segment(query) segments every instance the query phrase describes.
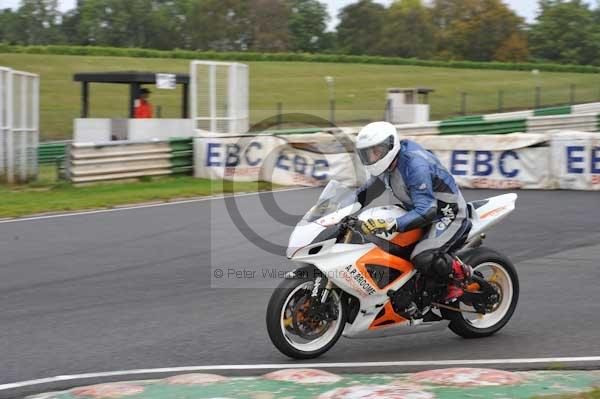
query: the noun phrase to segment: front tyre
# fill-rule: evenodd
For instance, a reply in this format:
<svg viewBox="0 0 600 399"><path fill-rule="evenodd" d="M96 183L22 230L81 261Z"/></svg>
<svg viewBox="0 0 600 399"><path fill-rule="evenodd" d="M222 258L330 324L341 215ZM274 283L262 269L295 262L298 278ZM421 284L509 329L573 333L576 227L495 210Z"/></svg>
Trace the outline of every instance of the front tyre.
<svg viewBox="0 0 600 399"><path fill-rule="evenodd" d="M474 272L491 284L500 293L500 299L491 312L485 314L461 313L450 311L446 313L450 320L449 328L458 335L465 338L479 338L489 336L497 332L505 326L512 316L517 305L519 294L519 285L518 276L515 268L508 258L488 248L480 247L470 251L462 257L463 261L473 267ZM461 302L458 306L463 310L474 310L474 308Z"/></svg>
<svg viewBox="0 0 600 399"><path fill-rule="evenodd" d="M273 293L268 305L266 317L267 328L270 339L280 352L294 359L309 359L318 357L329 350L337 342L346 324L346 310L343 304L341 294L338 290L331 290L325 304L321 306L322 312L317 312L311 306L313 300L311 295L315 280L308 278L285 279Z"/></svg>

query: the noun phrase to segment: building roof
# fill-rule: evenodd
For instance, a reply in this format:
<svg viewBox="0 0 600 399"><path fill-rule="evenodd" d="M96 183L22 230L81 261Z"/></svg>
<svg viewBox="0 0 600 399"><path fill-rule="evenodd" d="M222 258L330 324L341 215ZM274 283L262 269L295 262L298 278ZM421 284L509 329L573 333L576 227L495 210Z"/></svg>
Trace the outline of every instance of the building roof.
<svg viewBox="0 0 600 399"><path fill-rule="evenodd" d="M98 72L78 73L74 75L74 81L78 82L97 83L105 83L128 84L134 83L143 84L156 84L156 73L152 72L128 71L116 71L114 72ZM189 74L180 74L175 74L177 84L189 84L190 79Z"/></svg>

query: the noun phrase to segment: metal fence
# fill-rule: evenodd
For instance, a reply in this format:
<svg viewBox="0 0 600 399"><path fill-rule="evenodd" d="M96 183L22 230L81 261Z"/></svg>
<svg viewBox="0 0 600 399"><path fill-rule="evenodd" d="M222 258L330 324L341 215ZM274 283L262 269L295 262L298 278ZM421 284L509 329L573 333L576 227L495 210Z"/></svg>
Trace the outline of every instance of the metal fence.
<svg viewBox="0 0 600 399"><path fill-rule="evenodd" d="M205 131L223 133L243 133L248 131L249 123L249 90L248 86L249 78L248 66L244 64L207 61L193 61L190 66L190 79L191 117L194 122L194 129Z"/></svg>
<svg viewBox="0 0 600 399"><path fill-rule="evenodd" d="M39 76L34 74L0 67L0 179L10 183L25 182L36 177L38 169L37 150L39 135Z"/></svg>

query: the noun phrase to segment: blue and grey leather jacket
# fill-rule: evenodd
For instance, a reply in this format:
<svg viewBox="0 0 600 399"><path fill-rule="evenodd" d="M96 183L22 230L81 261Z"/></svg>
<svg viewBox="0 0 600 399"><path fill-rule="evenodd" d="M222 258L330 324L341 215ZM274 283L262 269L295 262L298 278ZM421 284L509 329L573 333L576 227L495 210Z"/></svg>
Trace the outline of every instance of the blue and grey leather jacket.
<svg viewBox="0 0 600 399"><path fill-rule="evenodd" d="M415 142L403 139L400 143L401 148L396 159L396 166L379 176L373 176L362 185L357 191L358 200L364 207L382 194L388 188L400 202L402 207L409 212L396 220L398 230L402 232L425 226L446 216L450 209L456 215L462 209L466 208L466 204L453 177L434 155Z"/></svg>

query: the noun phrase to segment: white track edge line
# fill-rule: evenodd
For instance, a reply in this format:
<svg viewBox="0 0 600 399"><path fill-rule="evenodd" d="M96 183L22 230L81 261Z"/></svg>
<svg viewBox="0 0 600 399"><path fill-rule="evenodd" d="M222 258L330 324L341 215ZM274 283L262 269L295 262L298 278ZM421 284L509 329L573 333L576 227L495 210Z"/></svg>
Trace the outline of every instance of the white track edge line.
<svg viewBox="0 0 600 399"><path fill-rule="evenodd" d="M312 368L360 368L406 366L441 366L464 365L511 364L568 363L600 362L600 356L589 356L587 357L566 357L544 358L500 359L454 360L422 361L405 361L371 362L327 363L292 363L284 364L228 365L200 366L178 367L146 369L138 369L57 376L53 377L31 380L0 385L0 391L62 381L71 381L83 379L132 375L198 371L223 370L258 370Z"/></svg>
<svg viewBox="0 0 600 399"><path fill-rule="evenodd" d="M224 195L207 196L192 199L158 203L154 204L135 205L104 209L99 209L86 211L62 213L47 215L0 220L0 224L4 224L31 221L85 215L123 211L166 206L192 203L223 199L234 197L242 197L262 194L304 190L317 187L295 187L293 188L244 193Z"/></svg>

